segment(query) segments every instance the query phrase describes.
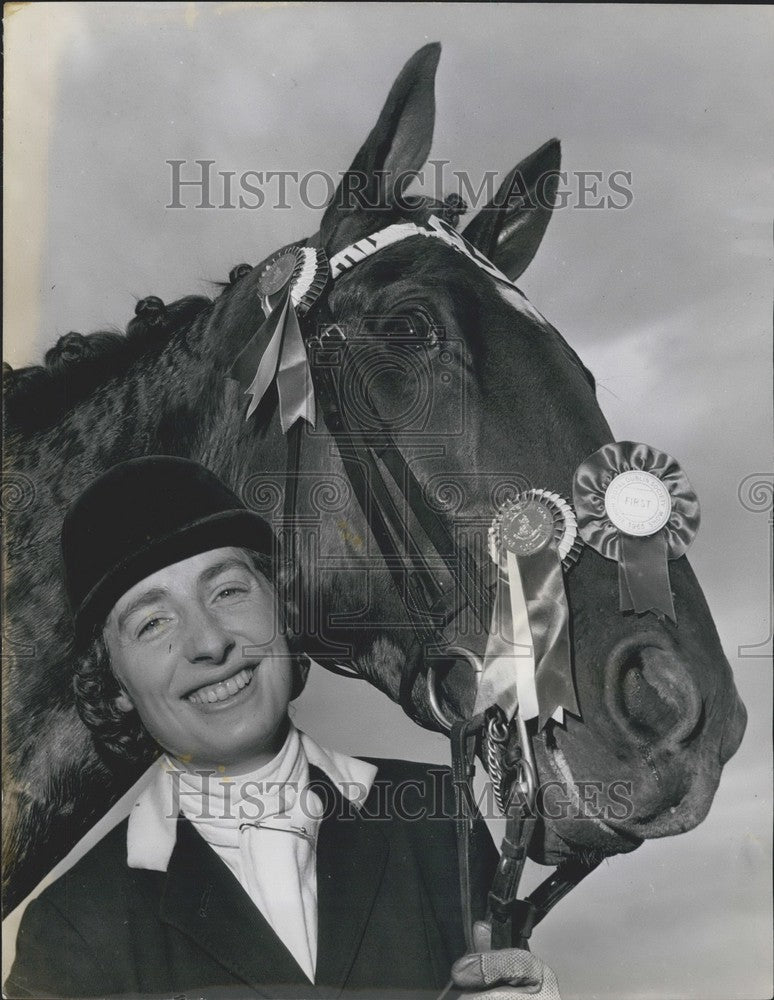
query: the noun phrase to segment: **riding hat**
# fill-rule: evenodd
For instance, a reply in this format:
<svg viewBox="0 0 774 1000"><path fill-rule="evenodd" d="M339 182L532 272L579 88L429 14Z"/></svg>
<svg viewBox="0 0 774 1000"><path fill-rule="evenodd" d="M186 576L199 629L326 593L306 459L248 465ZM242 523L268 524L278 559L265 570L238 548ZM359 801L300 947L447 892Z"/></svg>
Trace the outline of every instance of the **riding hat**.
<svg viewBox="0 0 774 1000"><path fill-rule="evenodd" d="M91 484L68 510L61 532L66 591L74 619L76 647L81 647L90 641L96 628L101 627L117 600L137 583L165 567L210 550L230 546L246 548L274 559L277 541L268 523L245 507L236 494L206 468L190 460L166 456L150 456L127 461L115 466Z"/></svg>

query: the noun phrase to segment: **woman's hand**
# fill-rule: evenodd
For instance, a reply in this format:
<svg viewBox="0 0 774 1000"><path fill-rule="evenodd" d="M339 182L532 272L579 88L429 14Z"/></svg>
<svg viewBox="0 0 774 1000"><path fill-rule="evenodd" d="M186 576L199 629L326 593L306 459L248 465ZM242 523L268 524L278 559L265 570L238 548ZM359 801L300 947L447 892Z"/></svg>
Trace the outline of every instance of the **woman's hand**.
<svg viewBox="0 0 774 1000"><path fill-rule="evenodd" d="M465 991L458 1000L514 1000L518 997L527 995L537 1000L561 1000L556 975L539 957L528 951L517 949L490 950L491 933L488 924L478 921L474 926L474 943L477 951L463 956L454 963L451 972L454 986Z"/></svg>

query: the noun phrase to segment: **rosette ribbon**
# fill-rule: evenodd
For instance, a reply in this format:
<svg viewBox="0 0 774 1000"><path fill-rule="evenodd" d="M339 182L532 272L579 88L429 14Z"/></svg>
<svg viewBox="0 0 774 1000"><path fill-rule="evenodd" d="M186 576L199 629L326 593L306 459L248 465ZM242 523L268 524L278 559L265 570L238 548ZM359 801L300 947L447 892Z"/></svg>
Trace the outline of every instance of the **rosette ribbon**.
<svg viewBox="0 0 774 1000"><path fill-rule="evenodd" d="M578 555L577 533L571 508L561 497L543 490L534 490L505 505L498 514L490 530L490 553L498 568L497 587L492 620L474 713L498 703L509 721L517 712L524 721L537 717L541 730L551 718L563 723L565 710L579 714L572 672L569 615L562 566L570 567Z"/></svg>
<svg viewBox="0 0 774 1000"><path fill-rule="evenodd" d="M249 419L275 380L279 399L279 414L283 433L287 433L297 420L302 419L314 426L316 419L315 399L309 362L297 315L305 312L320 293L327 279L328 264L322 251L299 247L293 247L275 256L265 267L259 279L258 290L267 318L233 363L230 373L252 397L244 419Z"/></svg>
<svg viewBox="0 0 774 1000"><path fill-rule="evenodd" d="M585 542L604 557L618 562L620 610L642 614L650 611L660 618L666 616L677 623L671 590L668 562L684 555L695 536L700 522L699 502L683 470L674 458L645 444L625 441L605 445L584 461L576 471L573 488L574 502L580 534Z"/></svg>

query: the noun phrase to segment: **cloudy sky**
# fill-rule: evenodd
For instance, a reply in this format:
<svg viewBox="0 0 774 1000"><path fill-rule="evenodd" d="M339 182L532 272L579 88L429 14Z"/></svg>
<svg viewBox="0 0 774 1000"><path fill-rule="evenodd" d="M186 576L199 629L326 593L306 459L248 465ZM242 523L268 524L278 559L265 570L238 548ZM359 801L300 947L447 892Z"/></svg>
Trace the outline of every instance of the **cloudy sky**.
<svg viewBox="0 0 774 1000"><path fill-rule="evenodd" d="M316 229L318 214L290 194L288 208L170 210L171 159L214 159L216 171L339 171L348 166L406 57L428 40L444 43L437 81L438 114L432 156L479 180L491 169L501 174L554 134L561 138L567 171L630 172L631 204L625 209L556 211L540 252L521 282L528 296L566 336L598 378L600 402L617 437L649 442L680 458L702 501L703 524L691 554L751 716L746 742L729 765L708 820L689 835L648 843L634 855L611 861L553 913L535 937L535 949L557 969L565 997L750 997L770 995L770 661L737 651L765 639L770 630L767 571L770 539L767 515L744 508L737 493L744 478L770 470L772 117L774 20L767 7L408 4L38 4L7 14L5 357L14 365L36 362L61 333L125 325L139 296L207 292L239 261L256 262L277 247ZM446 741L416 729L382 695L316 672L299 706L299 721L313 733L347 751L446 760Z"/></svg>

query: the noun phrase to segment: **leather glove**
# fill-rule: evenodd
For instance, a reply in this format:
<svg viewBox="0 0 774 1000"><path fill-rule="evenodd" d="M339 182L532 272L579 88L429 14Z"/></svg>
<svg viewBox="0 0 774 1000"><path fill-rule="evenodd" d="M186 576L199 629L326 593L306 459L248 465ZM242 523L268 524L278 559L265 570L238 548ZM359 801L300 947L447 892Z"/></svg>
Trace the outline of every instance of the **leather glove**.
<svg viewBox="0 0 774 1000"><path fill-rule="evenodd" d="M477 922L473 927L475 952L464 955L454 963L451 972L454 986L465 991L460 995L459 1000L512 1000L528 995L536 1000L561 1000L556 975L539 957L528 951L517 949L491 950L491 928L484 922Z"/></svg>

